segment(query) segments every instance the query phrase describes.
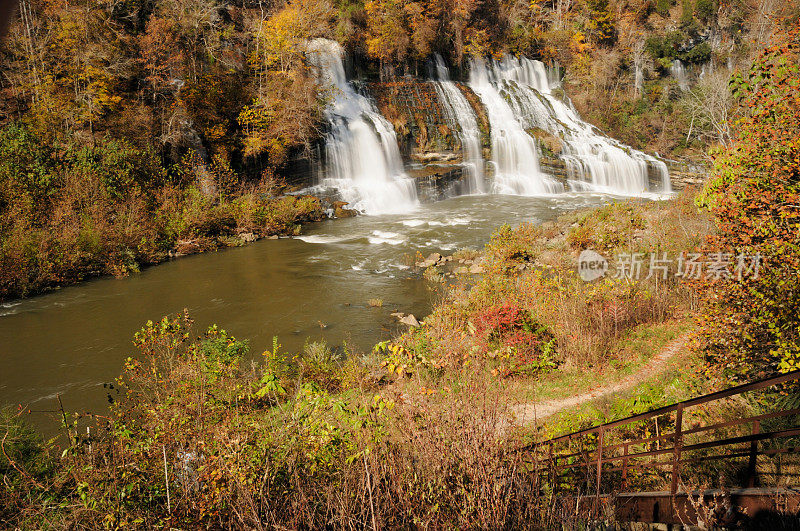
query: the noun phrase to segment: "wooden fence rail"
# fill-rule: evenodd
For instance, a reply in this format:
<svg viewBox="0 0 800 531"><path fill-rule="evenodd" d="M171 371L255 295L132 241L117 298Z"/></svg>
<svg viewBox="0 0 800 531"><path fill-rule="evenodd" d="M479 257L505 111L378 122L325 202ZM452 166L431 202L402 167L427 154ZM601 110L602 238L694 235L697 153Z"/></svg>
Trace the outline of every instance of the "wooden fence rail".
<svg viewBox="0 0 800 531"><path fill-rule="evenodd" d="M526 446L521 450L529 454L529 463L539 479L557 493L572 490L584 499L594 497L597 508L601 497L607 497L613 493L641 491L643 487L631 483L631 472L651 470L661 472L669 488L657 494L674 498L681 492L681 470L684 465L747 458L746 471L740 485L726 486L751 488L757 485L759 456L774 456L800 452L800 425L798 404L772 404L769 412L701 426L697 425L686 427L686 409L702 405L706 411L714 411L714 401L739 397L745 393L774 388L787 394L798 391L797 382L800 378L800 370L789 373L720 391ZM654 426L655 433L646 432L641 438L627 438L619 433L637 423ZM785 470L784 476L798 476L796 470ZM771 429L765 430L764 424L782 424ZM721 453L706 453L715 448L722 449ZM702 451L707 455L694 455Z"/></svg>

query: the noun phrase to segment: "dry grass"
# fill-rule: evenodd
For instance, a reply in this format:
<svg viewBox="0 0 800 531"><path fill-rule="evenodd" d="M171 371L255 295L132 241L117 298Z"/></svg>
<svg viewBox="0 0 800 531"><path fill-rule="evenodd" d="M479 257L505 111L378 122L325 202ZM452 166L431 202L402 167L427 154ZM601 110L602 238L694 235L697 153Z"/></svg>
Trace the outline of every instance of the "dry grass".
<svg viewBox="0 0 800 531"><path fill-rule="evenodd" d="M487 274L474 285L458 284L446 288L444 297L427 319L425 330L410 332L403 341L407 347L425 351L427 356L457 364L487 350L475 335L474 325L481 314L501 306L509 306L529 315L555 338L557 359L564 367L579 368L605 366L617 343L630 331L640 326L661 323L693 313L699 305L695 290L675 277L675 264L666 280L657 275L646 279L649 253L666 253L674 260L682 251L689 252L701 245L711 228L708 219L699 213L693 202L693 193L688 190L672 201L659 203L634 201L609 205L600 209L568 214L556 222L540 226L524 225L516 229L504 228L497 232L482 254ZM576 274L578 252L592 247L614 263L619 253L647 253L639 280L605 278L587 283Z"/></svg>

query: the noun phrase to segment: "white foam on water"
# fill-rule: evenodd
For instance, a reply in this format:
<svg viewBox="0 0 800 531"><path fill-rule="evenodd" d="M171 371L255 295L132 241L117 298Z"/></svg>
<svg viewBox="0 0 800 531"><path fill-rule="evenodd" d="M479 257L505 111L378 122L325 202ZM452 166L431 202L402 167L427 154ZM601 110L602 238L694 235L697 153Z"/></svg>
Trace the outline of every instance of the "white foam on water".
<svg viewBox="0 0 800 531"><path fill-rule="evenodd" d="M377 230L375 230L371 233L375 236L376 236L384 238L396 238L400 237L400 234L393 232Z"/></svg>
<svg viewBox="0 0 800 531"><path fill-rule="evenodd" d="M431 223L424 220L416 219L412 219L408 220L404 220L400 223L408 227L415 227L426 224Z"/></svg>
<svg viewBox="0 0 800 531"><path fill-rule="evenodd" d="M331 244L340 242L345 240L346 238L342 237L338 237L326 235L308 235L306 236L295 236L294 239L303 241L307 243L316 244Z"/></svg>
<svg viewBox="0 0 800 531"><path fill-rule="evenodd" d="M380 237L376 237L370 236L368 240L370 244L379 244L398 245L404 242L404 239L397 239Z"/></svg>

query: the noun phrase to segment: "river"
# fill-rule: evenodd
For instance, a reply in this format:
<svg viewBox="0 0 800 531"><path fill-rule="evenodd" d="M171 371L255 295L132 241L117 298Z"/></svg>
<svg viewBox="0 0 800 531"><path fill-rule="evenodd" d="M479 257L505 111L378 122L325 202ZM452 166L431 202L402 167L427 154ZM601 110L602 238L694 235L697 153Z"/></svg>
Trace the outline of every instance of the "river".
<svg viewBox="0 0 800 531"><path fill-rule="evenodd" d="M404 215L362 216L306 225L303 236L293 239L263 240L244 247L182 258L148 269L124 279L102 278L29 299L0 306L0 358L5 362L0 378L0 405L25 406L36 412L56 410L59 394L67 411L103 412L107 396L103 386L121 373L124 359L136 353L131 337L145 322L187 308L195 320L195 334L214 322L239 338L249 340L253 357L270 347L276 335L286 351L300 352L306 340L323 340L335 346L346 341L355 352L364 352L399 329L390 313L397 310L423 317L435 301L436 293L412 266L416 253L450 252L463 247L480 248L501 223L544 222L572 209L602 204L613 196L572 193L546 197L497 196L464 196L422 206ZM30 421L51 433L55 425L53 413L34 413ZM370 307L368 300L381 298L383 307Z"/></svg>

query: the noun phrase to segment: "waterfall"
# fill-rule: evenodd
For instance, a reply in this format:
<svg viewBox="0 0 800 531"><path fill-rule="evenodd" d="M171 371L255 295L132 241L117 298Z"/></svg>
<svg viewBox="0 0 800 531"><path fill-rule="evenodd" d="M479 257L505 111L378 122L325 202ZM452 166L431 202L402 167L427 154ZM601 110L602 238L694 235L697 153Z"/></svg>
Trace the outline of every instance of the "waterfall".
<svg viewBox="0 0 800 531"><path fill-rule="evenodd" d="M501 94L502 80L497 77L494 69L489 70L485 62L473 59L471 63L470 86L482 101L486 109L491 128L492 160L495 169L493 189L494 193L525 195L534 195L563 192L564 186L539 170L539 155L536 142L523 128L511 107Z"/></svg>
<svg viewBox="0 0 800 531"><path fill-rule="evenodd" d="M673 77L677 82L679 87L681 91L687 91L689 87L687 71L683 62L678 59L674 59L670 67L670 72Z"/></svg>
<svg viewBox="0 0 800 531"><path fill-rule="evenodd" d="M448 70L441 56L435 54L435 61L436 71L438 80L435 84L438 96L448 122L453 128L457 127L459 131L458 135L462 148L464 166L468 175L466 190L466 194L485 193L484 160L482 154L480 129L473 108L457 85L450 80Z"/></svg>
<svg viewBox="0 0 800 531"><path fill-rule="evenodd" d="M530 138L525 130L540 129L556 138L561 144L560 158L565 162L572 189L586 189L636 195L650 191L648 174L650 170L656 172L661 180L659 193L671 191L667 167L662 161L626 146L604 135L595 128L582 120L566 96L557 97L551 90L559 85L540 61L507 57L499 61L474 61L472 76L474 85L484 101L492 123L492 139L495 144L495 122L506 123L505 127L520 131ZM496 157L497 165L502 167L504 163ZM499 156L503 151L502 147L496 151ZM507 126L511 119L514 125ZM507 140L501 137L500 142ZM498 115L498 107L502 114Z"/></svg>
<svg viewBox="0 0 800 531"><path fill-rule="evenodd" d="M377 110L370 100L356 91L346 78L342 59L343 51L338 43L325 39L315 39L307 45L307 57L319 70L322 85L328 88L331 100L325 112L330 125L330 131L326 139L326 169L320 185L337 189L343 200L348 202L353 208L367 214L379 214L405 212L411 210L418 204L415 185L405 174L393 126Z"/></svg>

